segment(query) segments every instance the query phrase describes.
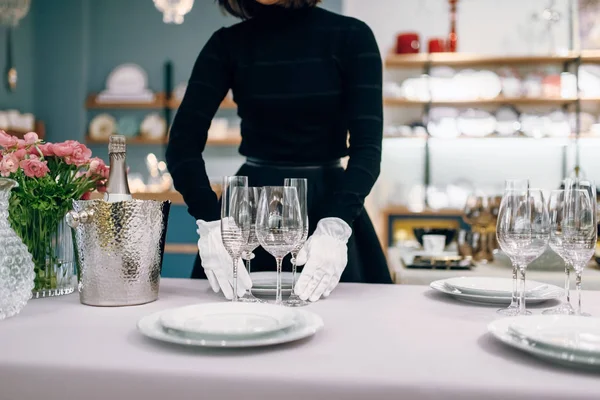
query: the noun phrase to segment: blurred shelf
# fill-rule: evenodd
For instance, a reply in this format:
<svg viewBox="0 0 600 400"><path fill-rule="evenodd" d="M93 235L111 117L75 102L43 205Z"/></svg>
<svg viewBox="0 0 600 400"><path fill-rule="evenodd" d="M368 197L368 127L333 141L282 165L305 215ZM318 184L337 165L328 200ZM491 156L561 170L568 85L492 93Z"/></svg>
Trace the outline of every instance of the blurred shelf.
<svg viewBox="0 0 600 400"><path fill-rule="evenodd" d="M98 95L94 93L88 95L85 105L87 109L161 109L166 107L166 99L165 94L161 92L156 92L154 101L150 102L98 102Z"/></svg>
<svg viewBox="0 0 600 400"><path fill-rule="evenodd" d="M198 244L188 244L170 243L166 243L164 251L169 254L194 254L198 253Z"/></svg>
<svg viewBox="0 0 600 400"><path fill-rule="evenodd" d="M236 109L237 105L231 98L227 97L223 100L223 101L220 106L220 109ZM177 109L181 106L181 101L175 98L170 98L167 103L167 107L171 109Z"/></svg>
<svg viewBox="0 0 600 400"><path fill-rule="evenodd" d="M460 107L495 106L499 106L507 104L517 105L546 106L558 106L577 102L577 98L531 98L527 97L519 98L510 98L500 97L492 99L467 100L445 101L427 101L409 100L401 98L394 98L388 97L384 99L384 105L389 106L421 106L429 104L433 106L447 106L451 107L455 106Z"/></svg>
<svg viewBox="0 0 600 400"><path fill-rule="evenodd" d="M207 141L207 146L236 146L240 144L241 142L241 137L237 136L231 136L233 137L219 138L211 138L209 137Z"/></svg>
<svg viewBox="0 0 600 400"><path fill-rule="evenodd" d="M464 53L421 53L417 54L403 54L399 55L393 54L388 56L385 61L386 67L395 68L416 68L423 67L428 64L431 66L472 66L495 65L517 65L540 64L559 64L576 61L579 55L576 53L570 53L566 55L532 56L519 56L483 55ZM598 53L598 60L600 60L600 53Z"/></svg>
<svg viewBox="0 0 600 400"><path fill-rule="evenodd" d="M438 138L429 136L402 136L384 135L384 139L418 140L424 140L428 139L436 141L468 140L512 140L516 139L521 140L529 140L562 141L576 139L576 135L572 135L567 137L548 137L536 138L523 135L503 136L495 134L486 136L476 137L461 135L457 137L445 138ZM596 138L600 139L600 136L589 134L582 134L579 138Z"/></svg>
<svg viewBox="0 0 600 400"><path fill-rule="evenodd" d="M169 142L167 137L160 139L151 139L145 138L141 136L135 136L126 138L127 144L138 145L163 145ZM108 145L109 141L108 139L94 139L87 135L86 134L85 142L88 144L104 144Z"/></svg>
<svg viewBox="0 0 600 400"><path fill-rule="evenodd" d="M600 63L600 50L583 50L581 53L581 62L584 63Z"/></svg>
<svg viewBox="0 0 600 400"><path fill-rule="evenodd" d="M37 133L37 134L40 139L44 139L45 137L45 125L43 121L36 121L34 127L33 132ZM22 130L6 129L8 130L4 130L7 134L18 137L18 138L22 138L28 133L32 131L28 130Z"/></svg>
<svg viewBox="0 0 600 400"><path fill-rule="evenodd" d="M386 216L394 215L395 216L445 216L452 217L463 216L464 214L463 210L453 209L441 209L437 210L431 209L425 209L421 211L410 210L408 207L399 205L393 205L385 207L381 211L381 213Z"/></svg>
<svg viewBox="0 0 600 400"><path fill-rule="evenodd" d="M140 192L132 194L134 199L144 200L167 201L171 201L172 205L185 205L184 199L180 193L176 191L171 191L167 192ZM221 189L221 185L212 183L211 187L216 194L220 197ZM103 199L103 193L94 192L91 196L92 199Z"/></svg>

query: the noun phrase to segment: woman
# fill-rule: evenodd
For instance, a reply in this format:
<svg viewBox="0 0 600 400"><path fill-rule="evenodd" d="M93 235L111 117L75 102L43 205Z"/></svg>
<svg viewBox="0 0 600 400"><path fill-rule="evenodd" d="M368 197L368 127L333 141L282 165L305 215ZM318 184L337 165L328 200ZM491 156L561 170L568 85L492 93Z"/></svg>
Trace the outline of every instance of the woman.
<svg viewBox="0 0 600 400"><path fill-rule="evenodd" d="M222 290L229 299L232 293L231 262L221 243L219 227L220 211L217 196L211 189L202 154L206 144L208 128L222 100L231 88L242 121L240 153L248 159L236 175L248 176L250 186L281 186L285 178L308 178L309 239L298 257L298 265L304 265L295 292L304 300L315 301L330 294L340 280L346 282L392 283L386 260L370 220L363 205L380 172L382 136L382 64L378 47L370 28L361 21L315 7L321 0L217 0L222 9L244 21L233 26L216 31L202 50L194 66L185 96L174 120L167 151L167 160L175 187L182 195L192 215L198 220L199 252L191 278L208 278L214 292ZM275 259L259 248L252 263L254 270L275 270ZM251 287L251 281L244 268L240 268L238 294ZM346 170L340 165L340 158L349 156Z"/></svg>

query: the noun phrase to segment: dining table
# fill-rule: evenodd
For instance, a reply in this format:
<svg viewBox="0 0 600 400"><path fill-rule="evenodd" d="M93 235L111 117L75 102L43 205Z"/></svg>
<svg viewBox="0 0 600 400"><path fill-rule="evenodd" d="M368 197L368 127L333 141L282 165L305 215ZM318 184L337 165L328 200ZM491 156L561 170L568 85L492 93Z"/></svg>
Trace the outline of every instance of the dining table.
<svg viewBox="0 0 600 400"><path fill-rule="evenodd" d="M595 400L600 398L600 373L563 367L543 361L502 344L487 332L487 324L501 317L493 307L462 303L425 286L340 283L331 296L302 308L322 316L324 328L311 337L295 342L269 347L238 349L192 347L165 343L145 337L135 328L139 319L152 313L179 306L226 301L221 295L213 292L205 280L161 279L158 300L145 305L125 307L92 307L80 304L78 294L31 300L19 315L0 321L0 400L125 400L250 399L273 400L317 399L488 400ZM585 310L600 317L600 292L584 291L583 298ZM536 314L558 303L552 301L529 308Z"/></svg>

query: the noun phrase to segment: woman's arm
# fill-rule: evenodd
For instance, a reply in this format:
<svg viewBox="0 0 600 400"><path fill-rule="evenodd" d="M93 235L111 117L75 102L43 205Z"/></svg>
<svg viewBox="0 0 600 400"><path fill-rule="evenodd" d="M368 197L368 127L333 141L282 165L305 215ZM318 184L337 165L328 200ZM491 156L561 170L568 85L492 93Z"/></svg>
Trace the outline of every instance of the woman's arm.
<svg viewBox="0 0 600 400"><path fill-rule="evenodd" d="M202 155L206 145L209 127L214 116L231 85L231 69L226 47L223 40L224 29L223 28L213 34L197 58L184 97L175 117L170 133L166 156L169 171L173 179L175 189L181 193L191 215L197 219L208 221L216 220L221 217L216 194L212 191Z"/></svg>
<svg viewBox="0 0 600 400"><path fill-rule="evenodd" d="M374 36L370 28L363 22L355 20L355 24L349 34L343 59L344 94L346 103L347 118L350 137L349 156L348 164L342 181L336 188L331 203L323 216L340 218L350 225L363 209L364 201L374 185L380 172L382 145L383 119L382 76L382 64L380 52Z"/></svg>

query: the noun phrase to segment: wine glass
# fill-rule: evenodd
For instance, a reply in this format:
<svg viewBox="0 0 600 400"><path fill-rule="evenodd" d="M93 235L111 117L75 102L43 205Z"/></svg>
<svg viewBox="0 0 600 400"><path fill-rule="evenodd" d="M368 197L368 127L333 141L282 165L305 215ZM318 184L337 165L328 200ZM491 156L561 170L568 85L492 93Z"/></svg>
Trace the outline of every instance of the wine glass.
<svg viewBox="0 0 600 400"><path fill-rule="evenodd" d="M563 236L564 237L565 208L565 190L553 190L550 194L548 204L548 208L550 223L550 235L549 244L551 249L563 259L565 266L565 273L564 300L559 306L543 311L543 314L556 314L571 315L575 313L574 309L570 303L570 261L565 252Z"/></svg>
<svg viewBox="0 0 600 400"><path fill-rule="evenodd" d="M565 190L565 200L563 230L563 239L564 249L567 259L572 263L576 276L576 286L578 297L578 302L576 315L585 316L589 316L589 314L582 312L581 286L582 274L583 270L594 254L597 240L597 230L595 198L592 200L589 188L595 191L595 187L592 185L585 190L571 189Z"/></svg>
<svg viewBox="0 0 600 400"><path fill-rule="evenodd" d="M515 258L511 256L507 255L511 261L512 267L512 280L513 286L510 306L505 309L499 311L500 314L508 316L513 316L518 315L518 265ZM504 194L516 192L526 193L529 188L529 181L526 179L507 179L505 182L505 190ZM495 217L496 221L496 240L502 250L502 246L499 244L498 235L498 221L500 217L500 213L502 212L504 206L504 212L506 212L506 205L503 201L505 196L503 196L497 213Z"/></svg>
<svg viewBox="0 0 600 400"><path fill-rule="evenodd" d="M251 220L250 223L250 231L248 236L248 240L242 247L242 252L241 256L245 263L249 275L251 272L251 261L254 257L253 251L259 246L258 239L256 235L256 221L258 204L262 187L248 187L248 208ZM263 301L255 297L250 289L244 296L242 296L239 300L243 302L262 303Z"/></svg>
<svg viewBox="0 0 600 400"><path fill-rule="evenodd" d="M237 281L238 263L240 260L243 247L247 242L250 233L251 217L248 205L248 182L247 177L235 176L231 177L224 177L221 199L221 233L223 245L231 257L233 264L233 302L239 301L237 290Z"/></svg>
<svg viewBox="0 0 600 400"><path fill-rule="evenodd" d="M296 274L297 270L296 259L298 253L306 241L307 240L309 227L308 223L307 200L307 179L290 178L286 178L284 182L284 187L295 187L297 192L300 208L300 213L303 223L303 232L301 237L297 244L291 252L292 274L292 291L290 297L282 303L286 306L295 307L308 305L309 303L303 300L297 295L294 292L296 280Z"/></svg>
<svg viewBox="0 0 600 400"><path fill-rule="evenodd" d="M264 187L260 196L257 214L256 227L256 232L259 243L265 250L275 257L277 265L277 277L276 304L282 304L281 277L282 264L283 258L297 246L303 235L303 223L296 188L292 187Z"/></svg>
<svg viewBox="0 0 600 400"><path fill-rule="evenodd" d="M548 211L542 190L530 189L525 192L512 190L505 193L498 219L497 234L499 243L503 251L510 257L512 261L517 263L521 278L521 283L519 293L517 314L522 315L531 314L526 309L525 297L526 287L526 269L528 265L544 253L548 245L550 230ZM505 315L515 313L513 309L504 309L498 311Z"/></svg>

